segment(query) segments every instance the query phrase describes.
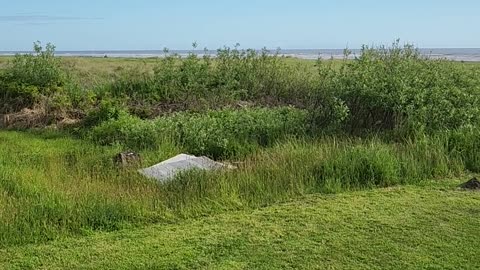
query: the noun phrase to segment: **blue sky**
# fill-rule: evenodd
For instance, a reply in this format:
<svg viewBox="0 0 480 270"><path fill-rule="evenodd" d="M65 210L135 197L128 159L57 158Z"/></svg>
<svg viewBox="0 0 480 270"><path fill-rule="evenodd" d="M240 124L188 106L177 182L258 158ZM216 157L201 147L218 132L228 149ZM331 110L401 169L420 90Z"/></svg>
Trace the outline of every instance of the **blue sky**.
<svg viewBox="0 0 480 270"><path fill-rule="evenodd" d="M29 50L34 40L54 43L58 50L158 49L166 47L173 49L188 49L194 40L202 47L214 49L224 45L231 46L238 42L244 47L257 48L261 47L291 49L322 48L357 48L362 44L389 43L399 37L405 42L411 42L421 47L436 48L449 48L480 47L480 0L407 0L399 1L381 0L244 0L240 1L218 0L177 0L173 1L151 0L112 0L78 1L52 0L0 0L0 50Z"/></svg>

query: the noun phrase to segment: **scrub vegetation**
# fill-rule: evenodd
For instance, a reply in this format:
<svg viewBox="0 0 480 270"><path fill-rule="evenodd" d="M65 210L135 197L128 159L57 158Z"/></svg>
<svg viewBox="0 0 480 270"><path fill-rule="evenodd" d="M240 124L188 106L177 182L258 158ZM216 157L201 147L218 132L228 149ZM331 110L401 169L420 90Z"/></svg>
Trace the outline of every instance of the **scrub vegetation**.
<svg viewBox="0 0 480 270"><path fill-rule="evenodd" d="M300 261L279 256L281 247L294 248L314 240L332 243L331 253L312 254L341 268L354 265L355 261L329 255L344 251L353 242L351 253L365 252L366 258L357 258L368 267L380 262L370 260L378 253L362 249L361 239L371 239L373 234L383 239L385 246L408 242L439 222L463 232L455 237L464 249L421 249L425 256L407 257L408 244L397 248L398 256L407 258L404 267L417 265L430 254L468 256L479 239L475 229L480 201L477 193L463 193L455 189L456 180L480 173L480 66L424 57L414 47L396 42L390 46L363 47L361 55L351 60L347 49L345 60L299 61L272 52L223 47L216 56L191 54L184 58L165 51L165 57L145 60L69 59L55 57L55 46L35 43L34 53L3 59L0 65L0 113L3 119L0 132L0 254L12 259L0 261L7 268L49 267L27 259L32 252L47 256L63 245L91 257L91 250L70 237L93 240L95 245L117 245L119 258L125 245L116 235L129 239L138 234L165 240L164 253L183 246L172 231L188 231L192 239L200 240L205 232L191 229L196 224L217 231L221 237L233 237L229 232L236 222L269 227L262 239L276 244L261 247L251 261L246 262L253 231L238 232L233 243L216 243L232 260L227 262L216 260L224 255L198 249L174 258L167 257L151 267L190 267L269 268L266 262L272 260L272 267L319 267L312 256ZM136 169L157 163L180 153L188 153L230 163L236 166L235 170L186 172L163 184L140 176ZM401 212L413 219L411 224L404 220L387 230L382 226L371 229L366 216L356 217L358 200L363 200L371 216L388 223L383 215L400 204ZM116 154L127 149L141 153L142 163L121 169L111 161ZM289 225L296 235L283 244L277 242L273 227L290 219ZM91 268L141 267L137 261L124 262L93 260ZM450 229L441 228L436 235L423 235L425 241L440 248L442 236L453 237ZM386 236L402 227L413 226L406 235L407 242ZM50 262L57 267L81 267L72 260L62 260L54 256ZM446 262L422 263L426 267L455 268L456 257ZM453 202L466 205L455 212L441 202L442 192ZM348 243L338 238L357 225L362 229ZM320 235L322 230L329 230L340 225L337 236ZM134 252L141 254L153 252L138 244ZM350 227L341 222L341 218L353 219Z"/></svg>

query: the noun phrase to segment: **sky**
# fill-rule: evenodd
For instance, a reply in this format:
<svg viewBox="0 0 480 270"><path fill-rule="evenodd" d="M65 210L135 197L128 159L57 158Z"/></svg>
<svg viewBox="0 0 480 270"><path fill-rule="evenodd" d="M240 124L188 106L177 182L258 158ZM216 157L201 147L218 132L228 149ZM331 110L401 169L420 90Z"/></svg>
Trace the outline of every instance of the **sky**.
<svg viewBox="0 0 480 270"><path fill-rule="evenodd" d="M319 49L358 48L363 44L371 45L388 44L399 38L404 42L412 43L423 48L480 48L480 1L476 0L381 0L243 0L239 1L221 0L177 0L173 1L159 0L98 0L84 1L46 0L0 0L0 51L19 50L30 50L34 41L50 42L56 45L58 50L112 50L189 49L194 41L202 48L216 49L223 46L232 46L238 42L244 48Z"/></svg>

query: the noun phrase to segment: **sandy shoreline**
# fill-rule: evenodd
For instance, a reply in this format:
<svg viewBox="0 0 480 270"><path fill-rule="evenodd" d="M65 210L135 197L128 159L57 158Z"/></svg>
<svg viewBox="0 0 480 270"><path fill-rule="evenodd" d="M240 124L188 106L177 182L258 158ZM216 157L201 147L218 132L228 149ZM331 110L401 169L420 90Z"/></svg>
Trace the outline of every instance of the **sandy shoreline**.
<svg viewBox="0 0 480 270"><path fill-rule="evenodd" d="M99 58L107 56L113 58L160 58L165 56L165 52L158 50L126 51L115 51L57 51L55 55L65 57L90 57ZM457 61L474 62L480 62L480 48L478 49L420 49L421 53L426 56L437 59L445 59ZM331 49L311 50L284 50L280 51L280 55L287 57L309 60L315 60L319 58L326 59L343 59L344 57L342 49ZM0 51L0 56L12 56L19 53L30 53L26 51ZM191 52L188 50L173 50L169 53L175 53L183 57L185 57ZM360 55L360 50L352 50L352 54L350 58L354 58ZM217 52L217 51L210 50L206 53L214 58ZM194 52L199 56L203 56L206 54L203 50ZM271 51L273 55L276 52Z"/></svg>

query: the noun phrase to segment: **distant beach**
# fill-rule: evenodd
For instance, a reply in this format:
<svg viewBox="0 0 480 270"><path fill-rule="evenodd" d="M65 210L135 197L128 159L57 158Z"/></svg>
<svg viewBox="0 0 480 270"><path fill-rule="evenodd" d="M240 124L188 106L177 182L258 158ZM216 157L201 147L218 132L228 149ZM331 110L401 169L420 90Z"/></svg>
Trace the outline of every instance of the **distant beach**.
<svg viewBox="0 0 480 270"><path fill-rule="evenodd" d="M99 57L128 58L148 58L163 57L165 54L163 50L100 50L98 51L58 51L55 53L59 56L68 57ZM451 48L445 49L437 48L435 49L420 49L422 54L434 58L443 58L456 61L475 62L480 62L480 48L458 48L460 49ZM311 60L318 59L319 57L323 59L342 59L344 50L342 49L288 49L280 51L280 54L288 57ZM0 56L10 56L19 53L28 53L28 51L0 51ZM212 50L206 52L202 50L197 50L193 52L200 56L206 53L214 57L218 51ZM192 50L171 50L170 53L174 53L183 56L187 56ZM352 50L352 58L361 54L360 50L356 49ZM275 50L271 50L271 53L275 53Z"/></svg>

